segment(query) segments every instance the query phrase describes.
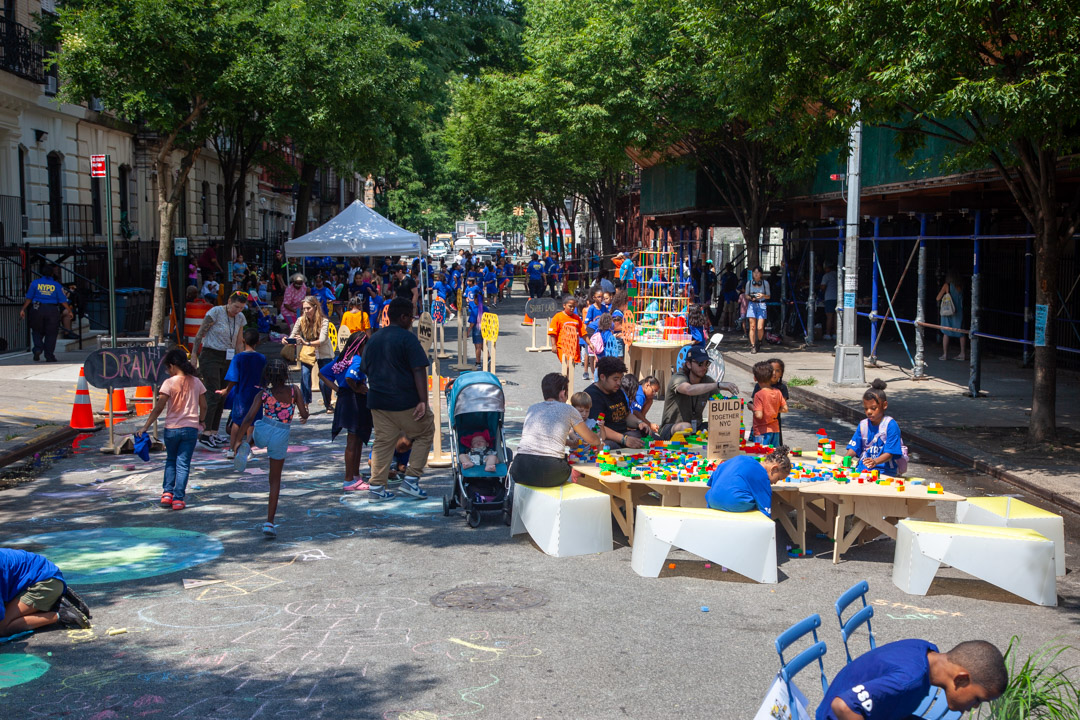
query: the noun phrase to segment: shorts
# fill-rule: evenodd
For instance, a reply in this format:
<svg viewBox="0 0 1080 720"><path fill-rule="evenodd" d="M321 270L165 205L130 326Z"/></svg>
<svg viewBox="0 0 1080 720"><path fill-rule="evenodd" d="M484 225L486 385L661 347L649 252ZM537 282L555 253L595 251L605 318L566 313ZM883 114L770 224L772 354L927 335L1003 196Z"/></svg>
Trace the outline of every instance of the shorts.
<svg viewBox="0 0 1080 720"><path fill-rule="evenodd" d="M266 448L269 458L273 460L284 460L286 456L289 442L290 430L290 425L274 419L263 417L254 423L253 446Z"/></svg>
<svg viewBox="0 0 1080 720"><path fill-rule="evenodd" d="M35 583L27 587L19 597L20 602L41 612L49 612L60 598L65 586L64 581L58 578L53 578Z"/></svg>
<svg viewBox="0 0 1080 720"><path fill-rule="evenodd" d="M769 432L771 433L756 434L752 436L752 441L758 444L763 445L775 446L779 445L779 432Z"/></svg>
<svg viewBox="0 0 1080 720"><path fill-rule="evenodd" d="M836 314L837 298L825 298L823 301L824 310L826 314Z"/></svg>
<svg viewBox="0 0 1080 720"><path fill-rule="evenodd" d="M725 300L723 304L723 312L735 314L738 312L738 301L727 301Z"/></svg>
<svg viewBox="0 0 1080 720"><path fill-rule="evenodd" d="M766 302L752 302L748 304L746 317L750 318L765 319L767 318Z"/></svg>
<svg viewBox="0 0 1080 720"><path fill-rule="evenodd" d="M471 333L472 341L474 345L478 345L483 344L484 341L482 336L482 332L479 325L474 325Z"/></svg>

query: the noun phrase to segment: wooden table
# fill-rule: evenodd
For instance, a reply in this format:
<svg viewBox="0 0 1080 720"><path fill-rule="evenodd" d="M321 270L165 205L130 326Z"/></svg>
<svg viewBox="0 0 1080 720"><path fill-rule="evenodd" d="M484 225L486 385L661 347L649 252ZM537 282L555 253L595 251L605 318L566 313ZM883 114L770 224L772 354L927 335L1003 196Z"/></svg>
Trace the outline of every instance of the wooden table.
<svg viewBox="0 0 1080 720"><path fill-rule="evenodd" d="M691 342L687 341L635 341L630 346L629 350L630 364L630 371L640 379L650 375L655 376L660 382L660 390L657 397L662 399L667 387L671 369L675 363L680 350Z"/></svg>
<svg viewBox="0 0 1080 720"><path fill-rule="evenodd" d="M867 541L883 534L895 540L897 536L896 524L903 518L937 521L937 512L933 502L961 502L967 498L952 493L930 494L925 486L905 483L903 492L898 491L896 485L858 484L853 481L848 483L828 482L798 483L800 493L811 499L820 499L825 501L825 514L822 520L833 519L832 537L835 541L834 564L839 562L839 557L858 540ZM854 520L850 530L845 530L846 520L850 515Z"/></svg>

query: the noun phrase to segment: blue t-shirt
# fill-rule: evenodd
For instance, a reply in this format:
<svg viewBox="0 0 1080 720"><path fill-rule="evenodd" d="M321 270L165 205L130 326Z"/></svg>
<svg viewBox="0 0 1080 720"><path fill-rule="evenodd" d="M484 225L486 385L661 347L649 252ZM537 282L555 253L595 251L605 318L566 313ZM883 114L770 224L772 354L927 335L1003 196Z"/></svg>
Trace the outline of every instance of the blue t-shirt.
<svg viewBox="0 0 1080 720"><path fill-rule="evenodd" d="M19 596L30 586L36 583L56 578L64 581L63 575L56 565L43 556L23 550L0 548L0 621L4 618L6 605Z"/></svg>
<svg viewBox="0 0 1080 720"><path fill-rule="evenodd" d="M259 352L247 351L235 355L231 361L224 381L234 383L228 399L234 422L241 423L249 410L251 403L259 393L258 387L261 383L262 374L267 362L267 358Z"/></svg>
<svg viewBox="0 0 1080 720"><path fill-rule="evenodd" d="M584 321L589 334L597 332L597 327L596 323L598 319L605 311L603 304L599 307L591 303L587 308L585 314Z"/></svg>
<svg viewBox="0 0 1080 720"><path fill-rule="evenodd" d="M745 512L756 509L769 516L771 512L771 486L767 471L755 457L742 455L723 462L716 468L709 480L709 488L705 497L709 508L732 512Z"/></svg>
<svg viewBox="0 0 1080 720"><path fill-rule="evenodd" d="M619 268L619 279L624 282L634 277L635 266L632 260L626 258Z"/></svg>
<svg viewBox="0 0 1080 720"><path fill-rule="evenodd" d="M855 452L859 459L857 469L861 471L867 470L863 458L875 458L885 453L890 453L893 459L886 463L874 467L887 475L895 475L899 472L895 458L902 455L902 441L900 429L896 421L886 415L888 422L884 418L882 424L887 424L886 432L883 437L878 436L879 426L873 425L868 419L861 421L847 447ZM861 430L863 422L867 423L867 444L864 448Z"/></svg>
<svg viewBox="0 0 1080 720"><path fill-rule="evenodd" d="M486 294L493 295L498 292L497 275L493 270L489 270L484 273L483 278L486 289Z"/></svg>
<svg viewBox="0 0 1080 720"><path fill-rule="evenodd" d="M58 304L68 302L62 286L58 280L43 277L31 282L24 299L45 304Z"/></svg>
<svg viewBox="0 0 1080 720"><path fill-rule="evenodd" d="M344 387L344 381L350 379L362 383L367 383L367 377L365 373L361 371L362 355L357 355L352 358L348 367L344 372L343 377L340 384Z"/></svg>
<svg viewBox="0 0 1080 720"><path fill-rule="evenodd" d="M705 342L705 331L703 327L697 326L688 326L688 333L692 341L696 344Z"/></svg>
<svg viewBox="0 0 1080 720"><path fill-rule="evenodd" d="M434 283L433 288L439 298L445 301L448 297L451 291L451 287L442 281L438 281Z"/></svg>
<svg viewBox="0 0 1080 720"><path fill-rule="evenodd" d="M474 284L474 285L465 287L463 291L463 298L467 301L471 301L483 293L479 285Z"/></svg>
<svg viewBox="0 0 1080 720"><path fill-rule="evenodd" d="M319 300L322 306L324 314L328 316L330 315L329 303L335 299L335 292L329 287L325 285L321 288L311 288L311 295Z"/></svg>
<svg viewBox="0 0 1080 720"><path fill-rule="evenodd" d="M467 308L468 315L466 320L470 324L478 324L483 313L480 303L474 297L470 297L468 301Z"/></svg>
<svg viewBox="0 0 1080 720"><path fill-rule="evenodd" d="M367 341L360 369L369 379L368 407L372 410L399 411L414 408L422 401L418 393L412 369L421 368L426 369L429 365L427 355L419 341L412 333L392 323L377 332ZM423 401L427 402L426 392Z"/></svg>
<svg viewBox="0 0 1080 720"><path fill-rule="evenodd" d="M630 404L631 412L638 413L643 410L645 403L647 400L643 388L639 386Z"/></svg>
<svg viewBox="0 0 1080 720"><path fill-rule="evenodd" d="M836 675L816 713L816 720L837 720L830 707L832 702L837 696L852 710L868 720L900 720L911 715L931 690L927 652L938 652L937 646L922 640L910 639L885 644L865 653L847 665Z"/></svg>
<svg viewBox="0 0 1080 720"><path fill-rule="evenodd" d="M542 279L544 272L544 266L538 261L531 261L527 267L528 276L530 280L538 280Z"/></svg>

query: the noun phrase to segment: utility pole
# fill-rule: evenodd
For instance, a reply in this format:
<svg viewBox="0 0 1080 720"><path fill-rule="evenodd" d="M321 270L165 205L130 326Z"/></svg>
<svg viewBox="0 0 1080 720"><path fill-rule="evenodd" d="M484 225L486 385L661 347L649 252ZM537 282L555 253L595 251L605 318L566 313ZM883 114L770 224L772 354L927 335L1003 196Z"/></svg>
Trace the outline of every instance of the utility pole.
<svg viewBox="0 0 1080 720"><path fill-rule="evenodd" d="M856 328L857 318L855 305L858 285L858 259L860 210L862 122L857 120L851 129L849 139L849 154L846 179L848 187L845 238L844 268L842 294L841 338L835 352L833 382L842 385L860 385L865 383L862 346L856 343ZM858 113L859 105L857 101L853 105L853 111Z"/></svg>

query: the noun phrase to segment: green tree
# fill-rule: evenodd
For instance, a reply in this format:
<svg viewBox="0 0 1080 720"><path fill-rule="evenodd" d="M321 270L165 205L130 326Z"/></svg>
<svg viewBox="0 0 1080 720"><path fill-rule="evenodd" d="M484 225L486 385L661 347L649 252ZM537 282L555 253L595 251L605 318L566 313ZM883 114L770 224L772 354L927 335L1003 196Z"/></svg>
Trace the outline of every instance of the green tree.
<svg viewBox="0 0 1080 720"><path fill-rule="evenodd" d="M1076 3L1066 0L941 4L924 0L897 3L886 0L856 0L843 3L819 0L821 16L830 20L819 32L835 40L830 82L837 102L859 99L862 119L898 129L904 158L931 136L949 141L953 151L940 163L945 170L966 170L993 166L1034 231L1036 251L1036 303L1047 308L1046 345L1034 348L1035 370L1029 432L1033 441L1049 441L1056 433L1056 337L1054 320L1060 307L1058 273L1063 252L1080 223L1080 185L1061 183L1061 171L1070 167L1080 146L1076 123L1080 113L1080 34Z"/></svg>
<svg viewBox="0 0 1080 720"><path fill-rule="evenodd" d="M157 150L154 156L159 208L159 238L158 267L172 258L173 224L188 174L215 128L206 116L228 92L225 85L254 30L255 16L245 4L228 0L72 0L58 5L59 14L50 30L59 34L60 50L51 59L58 63L62 83L61 98L77 102L95 96L122 117L138 118L149 133L157 134ZM150 328L151 336L163 337L167 297L164 288L156 287Z"/></svg>

